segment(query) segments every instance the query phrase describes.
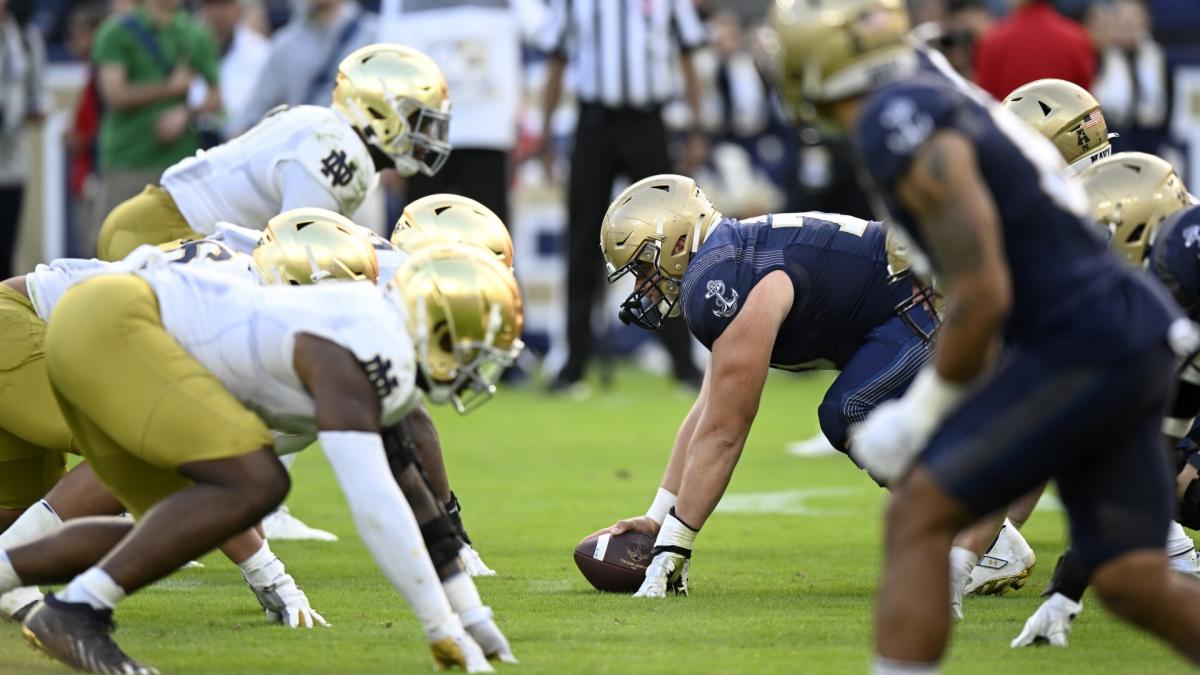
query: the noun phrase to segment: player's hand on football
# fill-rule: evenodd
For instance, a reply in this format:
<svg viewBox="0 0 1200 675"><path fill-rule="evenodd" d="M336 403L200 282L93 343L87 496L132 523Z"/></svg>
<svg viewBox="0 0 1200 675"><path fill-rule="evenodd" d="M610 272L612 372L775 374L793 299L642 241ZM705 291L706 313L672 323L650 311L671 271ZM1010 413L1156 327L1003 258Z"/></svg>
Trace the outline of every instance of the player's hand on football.
<svg viewBox="0 0 1200 675"><path fill-rule="evenodd" d="M873 410L851 440L850 455L875 478L886 483L893 482L908 470L928 439L928 434L910 424L912 412L903 398L882 403Z"/></svg>
<svg viewBox="0 0 1200 675"><path fill-rule="evenodd" d="M297 585L292 575L284 574L275 578L270 584L263 586L250 583L251 588L271 623L280 623L290 628L304 627L311 628L318 625L329 626L322 616L312 608L306 595Z"/></svg>
<svg viewBox="0 0 1200 675"><path fill-rule="evenodd" d="M484 612L477 617L468 616L464 614L462 618L467 632L479 646L488 660L514 664L518 662L512 651L509 642L493 619L490 608L484 607Z"/></svg>
<svg viewBox="0 0 1200 675"><path fill-rule="evenodd" d="M641 533L653 537L657 535L661 526L659 523L645 515L621 520L611 526L605 527L598 530L589 535L586 539L591 539L606 533L609 533L615 536L631 531Z"/></svg>
<svg viewBox="0 0 1200 675"><path fill-rule="evenodd" d="M1049 644L1055 646L1064 647L1068 646L1068 639L1073 621L1083 609L1082 603L1076 603L1060 593L1055 593L1043 603L1026 622L1022 631L1011 643L1012 649L1024 646Z"/></svg>

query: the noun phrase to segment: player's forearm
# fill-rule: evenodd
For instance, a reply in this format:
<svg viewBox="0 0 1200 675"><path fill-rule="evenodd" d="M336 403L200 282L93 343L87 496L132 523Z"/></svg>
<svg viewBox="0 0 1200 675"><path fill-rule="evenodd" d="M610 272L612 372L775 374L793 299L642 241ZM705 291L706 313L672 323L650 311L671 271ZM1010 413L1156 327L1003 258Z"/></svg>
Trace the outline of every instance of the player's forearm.
<svg viewBox="0 0 1200 675"><path fill-rule="evenodd" d="M262 547L264 540L256 529L252 528L240 534L233 537L220 546L221 551L233 564L240 564L259 551Z"/></svg>
<svg viewBox="0 0 1200 675"><path fill-rule="evenodd" d="M715 509L729 483L735 466L740 458L749 430L747 423L743 428L720 426L707 426L699 428L690 449L675 509L678 518L693 529L700 529Z"/></svg>
<svg viewBox="0 0 1200 675"><path fill-rule="evenodd" d="M671 454L660 486L673 494L678 494L683 477L684 470L688 457L688 450L694 436L695 429L703 409L706 398L706 390L704 385L681 425L672 448Z"/></svg>
<svg viewBox="0 0 1200 675"><path fill-rule="evenodd" d="M934 362L938 374L947 381L956 384L968 384L990 366L994 359L1000 331L1008 310L1009 301L994 290L989 281L982 280L960 284L963 292L956 292L950 298L938 339L937 351Z"/></svg>

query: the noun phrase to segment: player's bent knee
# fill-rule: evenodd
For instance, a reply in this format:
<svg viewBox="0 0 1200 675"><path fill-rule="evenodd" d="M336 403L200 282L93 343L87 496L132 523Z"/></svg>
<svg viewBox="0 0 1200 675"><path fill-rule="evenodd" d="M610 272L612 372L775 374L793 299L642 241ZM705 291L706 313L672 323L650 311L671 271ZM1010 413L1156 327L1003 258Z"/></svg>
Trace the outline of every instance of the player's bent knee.
<svg viewBox="0 0 1200 675"><path fill-rule="evenodd" d="M1122 554L1098 566L1091 576L1092 586L1110 611L1128 620L1140 623L1166 600L1169 570L1163 551L1140 550Z"/></svg>

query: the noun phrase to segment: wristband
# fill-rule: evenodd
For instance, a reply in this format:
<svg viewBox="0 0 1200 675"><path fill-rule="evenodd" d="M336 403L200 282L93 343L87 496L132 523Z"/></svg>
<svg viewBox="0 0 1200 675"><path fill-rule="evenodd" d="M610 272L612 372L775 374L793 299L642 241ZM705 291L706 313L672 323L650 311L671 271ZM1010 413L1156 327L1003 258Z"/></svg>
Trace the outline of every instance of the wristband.
<svg viewBox="0 0 1200 675"><path fill-rule="evenodd" d="M694 529L679 519L673 506L664 521L655 542L654 553L669 552L679 554L685 557L690 558L698 530Z"/></svg>
<svg viewBox="0 0 1200 675"><path fill-rule="evenodd" d="M661 525L664 521L670 511L675 505L677 501L677 496L664 488L659 487L653 501L645 515L655 522Z"/></svg>
<svg viewBox="0 0 1200 675"><path fill-rule="evenodd" d="M933 366L923 369L914 380L903 397L916 413L912 421L913 429L926 433L931 432L957 403L962 396L965 388L961 385L950 382L941 377Z"/></svg>

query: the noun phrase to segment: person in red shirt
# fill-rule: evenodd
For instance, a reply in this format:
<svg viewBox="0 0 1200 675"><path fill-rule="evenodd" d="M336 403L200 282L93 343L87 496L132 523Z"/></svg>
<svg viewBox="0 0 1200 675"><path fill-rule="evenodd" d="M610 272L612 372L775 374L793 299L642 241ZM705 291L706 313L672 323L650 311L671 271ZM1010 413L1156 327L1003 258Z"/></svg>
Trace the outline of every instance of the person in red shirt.
<svg viewBox="0 0 1200 675"><path fill-rule="evenodd" d="M1057 78L1072 82L1090 90L1096 67L1096 58L1090 37L1083 27L1058 13L1048 0L1012 0L1016 9L1009 18L994 25L977 45L974 61L976 83L998 100L1018 87L1036 79Z"/></svg>

